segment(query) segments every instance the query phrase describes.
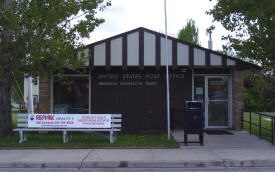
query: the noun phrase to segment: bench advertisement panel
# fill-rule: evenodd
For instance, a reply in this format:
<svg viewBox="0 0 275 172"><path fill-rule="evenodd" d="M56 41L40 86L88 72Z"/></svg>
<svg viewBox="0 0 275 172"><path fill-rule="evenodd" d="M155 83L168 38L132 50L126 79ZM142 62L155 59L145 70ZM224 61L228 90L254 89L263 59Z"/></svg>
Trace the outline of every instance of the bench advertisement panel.
<svg viewBox="0 0 275 172"><path fill-rule="evenodd" d="M109 114L28 114L28 127L35 128L111 128L111 115Z"/></svg>

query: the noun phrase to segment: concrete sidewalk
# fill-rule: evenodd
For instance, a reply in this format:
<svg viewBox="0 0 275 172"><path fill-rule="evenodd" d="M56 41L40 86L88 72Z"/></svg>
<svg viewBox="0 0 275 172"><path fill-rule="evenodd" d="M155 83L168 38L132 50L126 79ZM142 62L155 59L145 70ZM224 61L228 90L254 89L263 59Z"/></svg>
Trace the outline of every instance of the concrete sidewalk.
<svg viewBox="0 0 275 172"><path fill-rule="evenodd" d="M275 147L269 143L258 139L256 136L251 136L246 132L234 132L234 135L209 135L205 134L205 146L200 146L199 144L195 144L188 146L181 146L181 148L173 149L34 149L12 150L0 150L0 168L16 168L21 167L38 168L42 167L49 168L120 168L126 167L141 168L160 168L164 167L168 168L172 167L185 168L200 168L239 167L275 167ZM181 140L182 132L175 132L174 137Z"/></svg>

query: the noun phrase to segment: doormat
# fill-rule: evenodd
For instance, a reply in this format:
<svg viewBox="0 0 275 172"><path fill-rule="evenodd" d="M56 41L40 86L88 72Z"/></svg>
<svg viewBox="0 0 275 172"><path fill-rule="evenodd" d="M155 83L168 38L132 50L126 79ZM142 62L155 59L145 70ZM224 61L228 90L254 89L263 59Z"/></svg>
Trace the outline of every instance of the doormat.
<svg viewBox="0 0 275 172"><path fill-rule="evenodd" d="M205 132L209 135L234 135L234 134L226 130L205 130Z"/></svg>

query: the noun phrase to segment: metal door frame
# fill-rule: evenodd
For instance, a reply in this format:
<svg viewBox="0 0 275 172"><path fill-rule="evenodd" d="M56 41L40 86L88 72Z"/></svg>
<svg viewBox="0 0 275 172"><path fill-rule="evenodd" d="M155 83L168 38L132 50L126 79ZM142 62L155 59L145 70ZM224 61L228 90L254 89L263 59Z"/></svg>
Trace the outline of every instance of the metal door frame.
<svg viewBox="0 0 275 172"><path fill-rule="evenodd" d="M205 105L205 128L232 128L232 80L231 76L225 75L214 76L212 75L206 75L204 79L205 79L205 95L204 99ZM208 123L208 90L208 79L211 78L226 78L228 81L228 124L224 126L209 126Z"/></svg>

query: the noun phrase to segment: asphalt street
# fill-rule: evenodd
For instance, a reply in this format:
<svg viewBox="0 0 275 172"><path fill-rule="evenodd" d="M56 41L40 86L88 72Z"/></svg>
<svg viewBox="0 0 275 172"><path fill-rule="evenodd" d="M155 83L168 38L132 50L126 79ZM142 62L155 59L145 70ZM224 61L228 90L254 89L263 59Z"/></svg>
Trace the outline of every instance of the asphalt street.
<svg viewBox="0 0 275 172"><path fill-rule="evenodd" d="M267 168L264 167L260 168L214 168L204 169L206 168L198 169L199 168L194 169L186 168L84 168L80 169L76 168L61 168L63 169L57 168L7 168L0 168L0 172L184 172L217 172L221 171L226 172L274 172L275 168Z"/></svg>

